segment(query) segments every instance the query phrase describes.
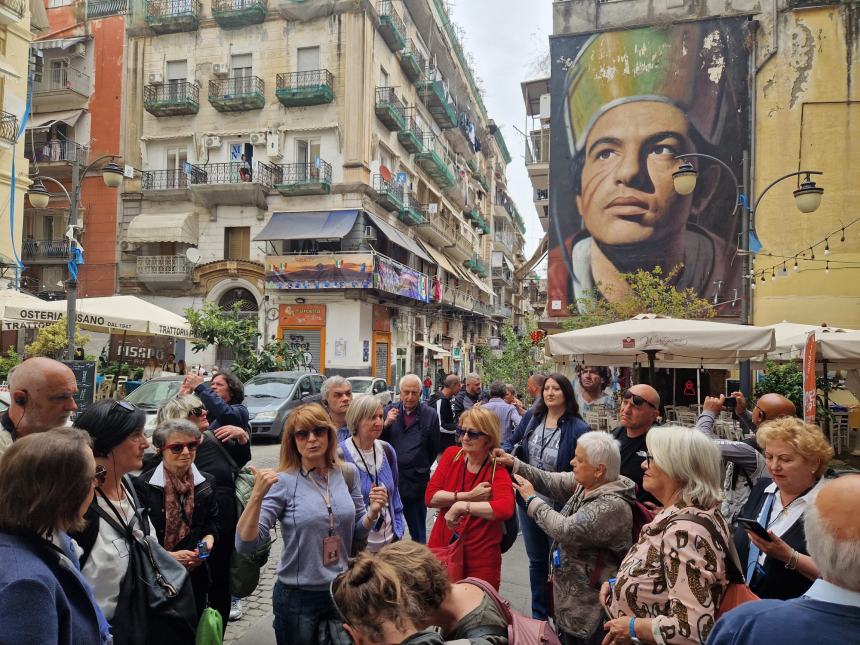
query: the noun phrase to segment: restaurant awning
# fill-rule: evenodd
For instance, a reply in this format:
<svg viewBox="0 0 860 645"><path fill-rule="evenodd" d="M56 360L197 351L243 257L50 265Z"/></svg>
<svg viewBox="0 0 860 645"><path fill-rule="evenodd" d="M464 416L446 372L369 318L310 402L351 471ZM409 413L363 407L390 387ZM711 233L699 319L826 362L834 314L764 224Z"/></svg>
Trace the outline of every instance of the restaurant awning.
<svg viewBox="0 0 860 645"><path fill-rule="evenodd" d="M39 130L48 129L56 123L64 123L73 128L84 113L85 109L68 110L55 112L41 113L33 115L27 125L26 130Z"/></svg>
<svg viewBox="0 0 860 645"><path fill-rule="evenodd" d="M261 232L254 237L254 241L267 241L313 239L341 239L349 233L353 226L358 215L359 211L355 210L345 210L341 211L291 212L275 212Z"/></svg>
<svg viewBox="0 0 860 645"><path fill-rule="evenodd" d="M75 45L89 40L90 36L82 36L77 37L54 39L39 40L31 42L31 47L38 50L57 49L67 50Z"/></svg>
<svg viewBox="0 0 860 645"><path fill-rule="evenodd" d="M415 340L414 344L434 352L437 357L445 357L450 356L450 352L443 347L426 341Z"/></svg>
<svg viewBox="0 0 860 645"><path fill-rule="evenodd" d="M372 221L391 241L414 254L428 263L436 263L424 251L418 244L418 243L399 231L394 227L389 224L383 219L371 213L366 213Z"/></svg>
<svg viewBox="0 0 860 645"><path fill-rule="evenodd" d="M131 243L167 242L177 242L191 244L198 244L198 226L196 213L191 212L183 213L146 213L136 216L129 224L125 240Z"/></svg>
<svg viewBox="0 0 860 645"><path fill-rule="evenodd" d="M437 250L428 244L422 244L423 247L436 263L455 278L460 278L460 273L448 259L443 252Z"/></svg>

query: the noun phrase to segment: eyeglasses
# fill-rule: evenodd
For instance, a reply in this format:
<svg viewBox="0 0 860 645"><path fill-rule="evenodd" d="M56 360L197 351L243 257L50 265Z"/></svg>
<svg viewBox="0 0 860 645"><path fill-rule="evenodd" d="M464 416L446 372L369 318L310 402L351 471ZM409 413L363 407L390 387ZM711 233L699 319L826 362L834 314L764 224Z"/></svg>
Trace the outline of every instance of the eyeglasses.
<svg viewBox="0 0 860 645"><path fill-rule="evenodd" d="M305 441L310 437L311 433L316 437L320 438L324 436L327 436L329 432L329 428L323 427L319 427L309 430L296 430L293 435L298 439Z"/></svg>
<svg viewBox="0 0 860 645"><path fill-rule="evenodd" d="M456 427L456 436L461 439L465 434L471 440L476 440L482 437L487 435L483 432L465 429L461 427Z"/></svg>
<svg viewBox="0 0 860 645"><path fill-rule="evenodd" d="M655 410L659 409L655 405L643 397L640 396L633 393L628 390L624 390L622 397L623 401L631 401L634 407L639 408L646 404Z"/></svg>
<svg viewBox="0 0 860 645"><path fill-rule="evenodd" d="M767 415L765 411L759 406L758 407L757 403L754 405L754 409L757 409L761 415L763 421L767 420Z"/></svg>
<svg viewBox="0 0 860 645"><path fill-rule="evenodd" d="M103 486L106 482L107 474L107 470L105 466L101 465L97 465L94 473L93 479L96 483L98 487Z"/></svg>
<svg viewBox="0 0 860 645"><path fill-rule="evenodd" d="M186 443L177 443L169 444L165 446L165 450L168 450L174 454L178 455L182 453L186 447L190 453L196 451L200 444L199 440Z"/></svg>
<svg viewBox="0 0 860 645"><path fill-rule="evenodd" d="M654 459L653 455L646 451L638 451L637 455L645 460L648 468L650 468Z"/></svg>
<svg viewBox="0 0 860 645"><path fill-rule="evenodd" d="M123 400L114 400L110 410L112 414L117 408L125 412L134 412L137 408L132 404L127 401Z"/></svg>
<svg viewBox="0 0 860 645"><path fill-rule="evenodd" d="M205 412L206 412L205 408L203 406L195 408L189 412L189 416L200 417L202 417Z"/></svg>

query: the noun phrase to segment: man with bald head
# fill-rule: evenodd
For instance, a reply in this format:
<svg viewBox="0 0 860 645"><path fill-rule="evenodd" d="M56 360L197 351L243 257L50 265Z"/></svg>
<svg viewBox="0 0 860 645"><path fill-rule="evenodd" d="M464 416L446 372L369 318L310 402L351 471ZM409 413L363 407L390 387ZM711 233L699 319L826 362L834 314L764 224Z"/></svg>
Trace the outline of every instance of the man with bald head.
<svg viewBox="0 0 860 645"><path fill-rule="evenodd" d="M636 384L623 392L619 421L620 425L611 433L620 444L621 456L621 466L620 473L637 483L637 496L640 501L656 505L660 502L643 488L643 474L642 463L646 457L646 435L659 416L660 396L652 386L645 384Z"/></svg>
<svg viewBox="0 0 860 645"><path fill-rule="evenodd" d="M717 622L708 640L708 645L726 645L746 643L778 643L789 645L811 643L856 643L860 634L860 515L857 511L857 501L860 497L860 475L850 474L831 480L822 487L813 502L804 512L804 530L808 550L821 575L802 597L785 601L763 600L744 604L728 613Z"/></svg>
<svg viewBox="0 0 860 645"><path fill-rule="evenodd" d="M723 516L732 525L748 499L751 489L762 475L766 473L765 460L755 439L755 430L764 422L787 416L796 416L796 406L784 396L774 393L765 394L757 400L751 413L746 408L746 400L742 393L735 392L731 395L736 400L735 413L742 427L748 434L740 441L723 439L716 435L713 429L717 415L724 409L726 397L706 397L703 406L703 410L696 423L696 429L712 439L720 449L725 469L723 488L724 496L721 509Z"/></svg>
<svg viewBox="0 0 860 645"><path fill-rule="evenodd" d="M73 397L78 391L75 376L71 369L62 363L46 357L33 357L15 367L9 375L10 408L0 419L0 455L17 439L30 434L46 431L67 424L70 414L78 409Z"/></svg>

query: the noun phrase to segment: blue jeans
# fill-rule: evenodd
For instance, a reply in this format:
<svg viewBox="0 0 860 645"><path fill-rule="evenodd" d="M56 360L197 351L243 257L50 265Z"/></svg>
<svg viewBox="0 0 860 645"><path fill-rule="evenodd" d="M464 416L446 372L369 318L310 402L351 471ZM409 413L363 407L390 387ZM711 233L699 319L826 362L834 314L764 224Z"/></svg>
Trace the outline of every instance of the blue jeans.
<svg viewBox="0 0 860 645"><path fill-rule="evenodd" d="M349 638L341 626L342 622L338 615L328 590L321 591L305 590L293 587L289 587L278 581L273 588L273 608L274 618L273 625L277 645L319 645L320 641L319 629L321 621L332 621L337 624L338 637L342 640L334 642L349 643Z"/></svg>
<svg viewBox="0 0 860 645"><path fill-rule="evenodd" d="M426 508L423 498L402 498L403 513L409 532L411 539L422 544L426 544Z"/></svg>
<svg viewBox="0 0 860 645"><path fill-rule="evenodd" d="M528 515L518 504L517 509L519 523L529 561L529 572L532 602L532 617L537 619L546 620L549 616L549 608L547 590L547 581L549 573L549 565L550 549L552 540Z"/></svg>

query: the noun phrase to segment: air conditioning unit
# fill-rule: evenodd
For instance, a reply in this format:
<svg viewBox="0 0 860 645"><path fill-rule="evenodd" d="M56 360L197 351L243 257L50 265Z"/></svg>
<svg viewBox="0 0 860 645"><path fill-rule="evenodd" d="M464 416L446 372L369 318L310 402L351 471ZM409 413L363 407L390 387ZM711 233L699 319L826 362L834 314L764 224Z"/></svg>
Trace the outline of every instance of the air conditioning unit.
<svg viewBox="0 0 860 645"><path fill-rule="evenodd" d="M72 55L79 57L82 57L86 55L86 43L77 43L72 49Z"/></svg>
<svg viewBox="0 0 860 645"><path fill-rule="evenodd" d="M212 67L212 71L215 76L224 77L229 76L230 70L228 64L224 63L214 63Z"/></svg>
<svg viewBox="0 0 860 645"><path fill-rule="evenodd" d="M207 148L219 148L221 145L221 137L213 135L209 135L204 138L204 146Z"/></svg>
<svg viewBox="0 0 860 645"><path fill-rule="evenodd" d="M250 143L254 146L263 145L267 144L266 134L267 133L263 132L250 133Z"/></svg>
<svg viewBox="0 0 860 645"><path fill-rule="evenodd" d="M372 226L364 226L363 235L364 240L377 240L377 233L376 229Z"/></svg>
<svg viewBox="0 0 860 645"><path fill-rule="evenodd" d="M551 95L549 93L541 95L539 102L540 108L540 118L543 120L549 120L551 107L550 98Z"/></svg>
<svg viewBox="0 0 860 645"><path fill-rule="evenodd" d="M138 250L138 245L127 241L122 241L120 245L123 252L133 252Z"/></svg>
<svg viewBox="0 0 860 645"><path fill-rule="evenodd" d="M148 76L149 84L154 85L163 85L163 73L150 73Z"/></svg>

